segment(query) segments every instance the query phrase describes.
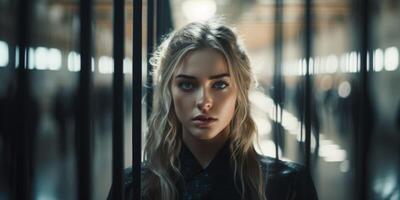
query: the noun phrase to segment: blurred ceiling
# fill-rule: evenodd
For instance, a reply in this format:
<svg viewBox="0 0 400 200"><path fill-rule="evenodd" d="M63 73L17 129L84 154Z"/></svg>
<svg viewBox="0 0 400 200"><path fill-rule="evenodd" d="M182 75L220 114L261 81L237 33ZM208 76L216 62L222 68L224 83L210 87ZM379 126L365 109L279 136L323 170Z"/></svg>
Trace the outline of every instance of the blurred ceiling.
<svg viewBox="0 0 400 200"><path fill-rule="evenodd" d="M251 0L247 1L235 0L171 0L171 6L175 27L180 27L192 20L197 20L192 17L207 17L223 16L228 23L235 25L240 34L245 36L247 49L259 49L271 45L273 41L274 25L274 14L275 6L274 1L268 0ZM63 49L76 49L77 45L79 22L78 11L79 13L79 1L75 0L37 0L33 8L32 27L32 36L31 40L34 45L47 46L51 46ZM95 0L94 8L95 34L96 53L99 54L111 55L112 39L112 0ZM329 26L347 18L350 12L348 3L344 0L316 0L314 3L314 14L318 16L314 22L316 32L322 27ZM283 19L284 37L284 41L298 38L301 34L303 25L303 1L295 0L284 2L284 15ZM130 44L132 40L132 0L126 1L126 18L125 22L126 38L126 43ZM14 37L9 35L15 27L15 22L9 18L1 17L0 25L5 28L1 28L0 33L2 37ZM2 1L2 15L12 16L12 9L6 10L14 6L11 0ZM145 0L143 4L144 19L146 19L147 1ZM126 45L126 55L131 55L131 45ZM143 35L145 38L146 22L143 22Z"/></svg>

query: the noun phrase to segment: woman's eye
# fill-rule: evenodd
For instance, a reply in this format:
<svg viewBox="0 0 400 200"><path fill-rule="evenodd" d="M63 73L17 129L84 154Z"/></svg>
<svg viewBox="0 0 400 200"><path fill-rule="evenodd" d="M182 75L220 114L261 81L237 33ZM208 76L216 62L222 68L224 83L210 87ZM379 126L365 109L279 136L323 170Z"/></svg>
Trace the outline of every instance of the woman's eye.
<svg viewBox="0 0 400 200"><path fill-rule="evenodd" d="M219 81L215 83L214 83L213 87L217 89L223 89L227 87L228 85L229 87L229 84L223 81Z"/></svg>
<svg viewBox="0 0 400 200"><path fill-rule="evenodd" d="M188 82L182 82L178 84L179 88L180 88L184 90L190 90L194 88L194 85L192 83Z"/></svg>

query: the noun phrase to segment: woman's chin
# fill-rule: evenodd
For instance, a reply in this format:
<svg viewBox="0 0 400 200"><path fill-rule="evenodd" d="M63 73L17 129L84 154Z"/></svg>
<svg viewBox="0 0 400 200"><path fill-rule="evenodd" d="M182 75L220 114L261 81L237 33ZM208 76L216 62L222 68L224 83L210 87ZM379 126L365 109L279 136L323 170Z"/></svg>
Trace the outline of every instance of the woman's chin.
<svg viewBox="0 0 400 200"><path fill-rule="evenodd" d="M195 129L197 130L193 130L190 134L191 134L193 138L200 140L210 140L214 138L219 134L214 132L216 131L214 131L209 129Z"/></svg>

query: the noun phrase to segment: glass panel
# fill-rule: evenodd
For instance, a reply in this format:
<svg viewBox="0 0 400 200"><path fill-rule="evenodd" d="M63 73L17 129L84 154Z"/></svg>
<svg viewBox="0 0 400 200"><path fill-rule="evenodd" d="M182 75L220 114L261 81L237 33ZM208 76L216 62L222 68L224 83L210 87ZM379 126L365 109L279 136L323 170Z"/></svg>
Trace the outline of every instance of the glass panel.
<svg viewBox="0 0 400 200"><path fill-rule="evenodd" d="M310 72L312 81L311 110L311 132L312 166L311 171L320 199L353 199L356 195L354 186L355 164L358 160L354 152L356 142L354 138L359 125L360 83L360 55L358 51L360 41L359 22L359 6L356 1L348 0L333 1L323 0L314 0L313 5L312 56ZM369 90L372 106L371 114L374 118L371 142L371 151L368 155L371 183L368 188L372 199L399 199L399 138L400 98L396 82L399 78L399 41L397 25L400 6L397 1L387 0L384 1L373 1L369 15L371 22L371 43L373 50L373 68L369 72ZM257 123L260 135L261 148L266 155L275 156L273 136L274 107L272 99L274 66L274 23L275 1L262 0L252 1L240 1L230 0L220 1L172 0L172 6L174 23L179 28L191 21L202 20L221 15L229 25L236 27L248 51L260 86L250 96L255 108L252 113ZM283 159L304 163L304 121L304 76L305 72L304 19L304 0L284 1L283 30L283 57L282 64L284 99L281 125L284 130L278 142L280 154Z"/></svg>
<svg viewBox="0 0 400 200"><path fill-rule="evenodd" d="M355 188L353 187L352 176L354 176L353 165L356 161L353 155L355 129L357 125L356 117L357 109L357 92L354 86L359 81L355 72L359 72L359 67L357 70L357 55L355 52L357 49L357 39L359 38L354 20L356 16L352 11L351 2L347 1L330 1L318 0L313 3L314 14L313 23L314 27L313 34L313 52L310 72L312 77L312 87L311 120L312 126L313 172L316 186L321 199L353 199ZM338 189L332 190L333 186Z"/></svg>
<svg viewBox="0 0 400 200"><path fill-rule="evenodd" d="M78 50L79 34L79 17L78 2L74 0L68 0L66 1L33 1L33 13L31 24L31 34L30 38L32 42L29 58L30 78L32 94L37 102L37 131L35 141L35 151L34 198L43 199L75 198L77 189L76 184L75 128L76 117L75 113L76 105L76 97L79 81L80 60Z"/></svg>
<svg viewBox="0 0 400 200"><path fill-rule="evenodd" d="M15 93L16 84L15 77L16 77L15 70L15 53L16 51L15 44L17 40L16 34L17 24L16 20L7 20L10 19L15 19L18 14L17 11L17 4L13 1L9 0L7 1L0 1L0 84L0 156L0 178L0 199L7 199L11 198L9 180L10 180L11 168L12 166L10 161L12 157L11 150L11 146L12 136L6 132L6 119L10 117L11 112L7 109Z"/></svg>
<svg viewBox="0 0 400 200"><path fill-rule="evenodd" d="M93 105L93 140L94 138L93 145L94 154L93 161L93 199L104 199L107 197L112 180L112 140L113 100L113 73L114 69L113 50L113 0L94 0L93 14L94 16L94 44L95 72L93 78Z"/></svg>
<svg viewBox="0 0 400 200"><path fill-rule="evenodd" d="M399 59L400 39L400 31L397 26L400 22L400 2L391 0L385 0L383 1L374 1L373 5L371 27L371 36L373 55L372 69L369 73L370 79L369 91L371 99L371 114L373 121L371 128L372 132L369 165L370 170L368 174L370 178L369 195L372 199L400 199L400 97L400 88L398 83L400 79Z"/></svg>

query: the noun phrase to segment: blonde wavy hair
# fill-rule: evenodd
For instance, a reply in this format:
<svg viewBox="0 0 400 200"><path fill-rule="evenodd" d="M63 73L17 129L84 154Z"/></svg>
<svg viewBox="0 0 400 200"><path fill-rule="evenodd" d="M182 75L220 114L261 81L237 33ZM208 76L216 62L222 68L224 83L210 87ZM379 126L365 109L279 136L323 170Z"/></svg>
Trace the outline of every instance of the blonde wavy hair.
<svg viewBox="0 0 400 200"><path fill-rule="evenodd" d="M173 200L179 198L177 182L183 178L179 170L180 166L178 158L182 143L182 126L175 113L171 91L171 82L174 73L183 59L188 53L199 49L210 48L217 50L224 55L228 64L229 72L233 78L233 83L238 87L238 96L234 116L229 125L229 134L231 157L231 163L234 169L235 185L240 194L242 199L265 199L265 185L257 154L253 145L253 140L257 133L255 124L250 114L249 90L254 80L251 72L249 60L235 33L230 28L219 23L207 22L203 23L197 22L188 24L181 29L168 35L154 54L151 62L155 69L154 78L154 99L153 110L149 119L144 155L147 171L143 179L142 189L143 195L149 199Z"/></svg>

